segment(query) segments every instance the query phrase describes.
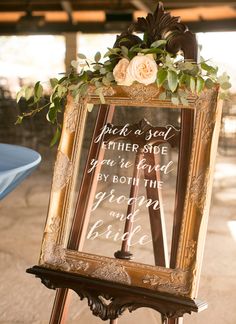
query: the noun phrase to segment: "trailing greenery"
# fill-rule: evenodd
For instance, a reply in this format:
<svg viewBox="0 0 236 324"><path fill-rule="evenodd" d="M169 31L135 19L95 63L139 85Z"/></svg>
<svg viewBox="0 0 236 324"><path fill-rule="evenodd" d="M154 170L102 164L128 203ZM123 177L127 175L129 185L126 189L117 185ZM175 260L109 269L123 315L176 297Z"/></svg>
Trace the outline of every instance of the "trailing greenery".
<svg viewBox="0 0 236 324"><path fill-rule="evenodd" d="M119 46L109 49L102 58L101 52L97 52L92 62L86 58L83 54L78 54L78 60L71 62L71 72L59 79L55 78L50 79L50 83L51 93L49 102L41 107L40 104L44 91L42 83L38 82L33 86L23 86L17 95L17 103L23 96L29 103L29 110L18 117L16 124L22 123L23 118L33 116L46 108L46 118L50 123L58 125L55 137L52 141L54 145L60 134L60 125L57 117L63 110L64 102L69 92L76 102L85 97L89 86L95 86L95 92L100 98L101 103L105 103L103 92L104 87L112 86L117 84L113 74L113 70L120 60L124 58L130 61L137 55L145 55L150 54L157 64L156 85L161 90L159 97L162 100L169 100L176 105L180 104L187 105L189 94L199 94L206 88L211 89L217 85L220 89L220 97L224 99L230 86L229 77L225 72L223 75L218 76L218 68L201 59L200 64L189 60L184 60L184 57L180 54L176 56L170 53L166 50L166 40L160 40L154 41L148 49L145 40L130 47L127 45L129 39L124 38L119 41ZM92 105L88 104L87 109L91 111Z"/></svg>

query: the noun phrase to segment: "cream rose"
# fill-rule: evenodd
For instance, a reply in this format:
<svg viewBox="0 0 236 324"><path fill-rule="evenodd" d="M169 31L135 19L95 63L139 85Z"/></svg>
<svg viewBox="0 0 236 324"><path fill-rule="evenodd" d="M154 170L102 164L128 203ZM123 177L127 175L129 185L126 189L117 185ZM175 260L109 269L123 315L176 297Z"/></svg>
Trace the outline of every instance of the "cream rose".
<svg viewBox="0 0 236 324"><path fill-rule="evenodd" d="M138 55L133 58L130 62L127 70L127 74L131 77L130 78L143 84L148 85L155 82L157 75L157 65L153 57L154 56L147 54L149 55Z"/></svg>
<svg viewBox="0 0 236 324"><path fill-rule="evenodd" d="M115 67L113 71L113 74L114 78L118 85L121 85L130 86L133 82L134 81L127 72L127 69L130 63L128 59L124 58L122 58Z"/></svg>

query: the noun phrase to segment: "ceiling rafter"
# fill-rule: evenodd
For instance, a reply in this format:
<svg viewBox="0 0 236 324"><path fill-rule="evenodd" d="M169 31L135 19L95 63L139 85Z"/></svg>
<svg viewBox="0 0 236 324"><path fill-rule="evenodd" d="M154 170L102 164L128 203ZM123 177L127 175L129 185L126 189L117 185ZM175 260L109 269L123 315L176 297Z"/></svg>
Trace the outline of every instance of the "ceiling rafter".
<svg viewBox="0 0 236 324"><path fill-rule="evenodd" d="M62 1L61 0L61 5L64 11L67 13L68 19L72 24L75 24L75 20L73 16L73 11L72 6L70 1L66 0Z"/></svg>
<svg viewBox="0 0 236 324"><path fill-rule="evenodd" d="M145 0L130 0L131 3L139 10L145 11L148 12L152 12L155 6L156 5L151 4L151 1Z"/></svg>

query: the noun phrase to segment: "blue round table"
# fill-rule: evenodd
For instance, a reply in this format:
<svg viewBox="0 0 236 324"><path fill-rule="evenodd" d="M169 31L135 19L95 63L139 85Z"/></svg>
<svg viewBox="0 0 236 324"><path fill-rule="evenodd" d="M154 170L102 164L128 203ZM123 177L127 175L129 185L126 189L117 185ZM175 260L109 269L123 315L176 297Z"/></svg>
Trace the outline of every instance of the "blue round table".
<svg viewBox="0 0 236 324"><path fill-rule="evenodd" d="M4 144L0 143L0 200L2 199L18 185L26 177L35 169L40 162L41 158L40 154L33 150L22 146L8 144Z"/></svg>

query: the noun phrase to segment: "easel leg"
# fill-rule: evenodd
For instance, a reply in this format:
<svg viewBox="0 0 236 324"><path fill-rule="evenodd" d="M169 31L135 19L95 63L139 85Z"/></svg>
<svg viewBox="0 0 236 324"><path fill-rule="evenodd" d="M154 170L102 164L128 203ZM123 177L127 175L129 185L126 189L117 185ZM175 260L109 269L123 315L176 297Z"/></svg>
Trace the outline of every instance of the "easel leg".
<svg viewBox="0 0 236 324"><path fill-rule="evenodd" d="M49 323L57 324L66 322L65 321L67 316L69 303L70 293L69 289L57 289L53 307Z"/></svg>
<svg viewBox="0 0 236 324"><path fill-rule="evenodd" d="M167 267L169 263L168 258L168 252L167 239L165 225L164 213L163 206L161 189L159 187L160 176L160 172L155 170L148 172L146 168L144 171L144 178L148 181L146 185L147 198L153 201L159 201L159 208L154 211L153 206L149 206L149 214L151 231L153 243L153 249L154 253L155 265ZM152 153L145 153L144 157L149 165L153 166L159 164L154 154Z"/></svg>
<svg viewBox="0 0 236 324"><path fill-rule="evenodd" d="M118 323L118 319L117 319L112 320L111 318L110 323L111 324L117 324Z"/></svg>
<svg viewBox="0 0 236 324"><path fill-rule="evenodd" d="M119 259L123 259L130 260L132 257L132 252L131 254L129 250L130 248L128 243L129 241L129 236L128 234L127 238L122 241L122 243L121 250L116 251L114 254L115 257ZM132 230L133 223L132 216L131 217L128 215L133 215L135 211L135 204L129 204L127 210L127 215L125 223L124 233L128 233L129 234ZM138 191L139 187L136 183L132 183L129 198L136 198L138 194ZM132 178L135 179L139 179L140 175L140 171L136 168L134 168L134 170ZM134 166L138 164L142 157L142 152L138 152L136 155Z"/></svg>

